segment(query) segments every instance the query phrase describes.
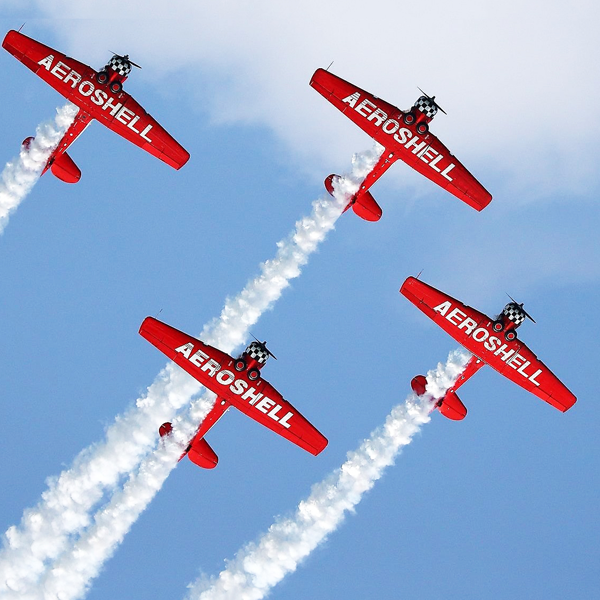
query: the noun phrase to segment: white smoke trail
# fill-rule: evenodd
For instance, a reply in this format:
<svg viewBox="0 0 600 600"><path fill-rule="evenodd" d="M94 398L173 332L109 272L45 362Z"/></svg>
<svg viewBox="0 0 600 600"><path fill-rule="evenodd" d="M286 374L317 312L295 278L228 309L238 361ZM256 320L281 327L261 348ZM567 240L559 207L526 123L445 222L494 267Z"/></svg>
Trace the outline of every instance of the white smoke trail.
<svg viewBox="0 0 600 600"><path fill-rule="evenodd" d="M404 403L394 407L382 427L378 428L354 451L349 453L346 462L323 481L313 486L310 496L301 502L293 516L276 521L262 537L241 549L233 560L227 562L226 568L214 579L200 578L189 586L188 600L258 600L264 598L276 584L288 574L295 571L299 563L305 558L341 524L346 513L354 508L393 462L399 452L430 418L432 396L439 397L455 382L467 363L469 355L463 351L452 351L445 365L439 364L437 369L428 373L428 394L418 397L412 392Z"/></svg>
<svg viewBox="0 0 600 600"><path fill-rule="evenodd" d="M31 143L29 149L22 147L19 155L6 165L0 177L0 234L4 231L10 216L29 193L39 178L50 156L77 115L78 109L74 104L68 103L62 107L57 109L57 114L54 120L42 123L36 129L35 138Z"/></svg>
<svg viewBox="0 0 600 600"><path fill-rule="evenodd" d="M13 598L59 597L45 594L42 587L59 590L61 600L78 597L85 592L91 578L96 576L105 560L110 556L131 525L156 492L176 462L177 449L156 450L107 506L100 510L93 526L76 547L74 538L92 524L90 512L108 490L114 490L122 476L132 472L156 445L157 424L172 420L177 410L190 402L202 386L170 362L161 372L142 398L107 430L105 441L84 450L75 460L73 466L58 477L49 481L49 487L36 507L25 512L20 527L12 527L5 533L5 547L0 556L0 593L13 592ZM336 192L336 202L328 198L314 201L312 215L299 221L291 235L279 243L276 257L262 264L260 274L248 283L244 290L232 299L228 299L220 316L205 327L201 338L229 353L246 338L249 328L277 300L292 278L299 276L301 268L333 227L344 206L342 195ZM381 151L381 146L372 151L355 156L352 173L343 180L339 191L352 193L375 163ZM211 407L200 401L190 413L197 421L204 417ZM103 530L101 514L122 514L122 519ZM46 582L40 580L56 559L66 552ZM74 585L61 579L74 573L82 574ZM83 566L79 558L85 545L91 548ZM68 569L61 567L70 560L76 563Z"/></svg>

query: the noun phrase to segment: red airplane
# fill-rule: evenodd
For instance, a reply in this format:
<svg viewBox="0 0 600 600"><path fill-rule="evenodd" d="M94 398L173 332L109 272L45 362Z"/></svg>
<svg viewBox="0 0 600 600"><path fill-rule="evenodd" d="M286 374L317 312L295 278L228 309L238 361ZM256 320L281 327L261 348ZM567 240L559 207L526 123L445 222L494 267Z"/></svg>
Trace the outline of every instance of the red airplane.
<svg viewBox="0 0 600 600"><path fill-rule="evenodd" d="M318 455L327 445L327 439L312 425L269 383L261 377L260 371L271 354L264 343L253 341L240 356L235 359L223 352L152 317L147 317L143 322L139 331L142 336L206 387L217 394L217 399L212 409L201 423L185 452L193 463L203 468L211 469L217 465L218 457L203 437L232 405L248 416L314 455ZM159 430L161 437L172 432L172 424L164 423Z"/></svg>
<svg viewBox="0 0 600 600"><path fill-rule="evenodd" d="M357 215L368 221L378 221L383 211L368 190L396 160L400 159L429 179L479 211L486 207L492 199L491 195L429 130L429 124L439 109L443 111L434 98L423 93L409 111L403 111L373 95L325 70L317 69L309 83L314 88L376 141L385 148L374 168L364 179L358 192L351 198L345 210L351 207ZM324 181L328 192L333 195L333 183L338 176L331 175Z"/></svg>
<svg viewBox="0 0 600 600"><path fill-rule="evenodd" d="M511 299L497 318L493 319L413 277L409 277L402 285L400 292L472 354L463 372L454 385L443 398L434 398L437 409L449 419L462 420L468 411L455 392L486 363L509 379L561 411L565 412L575 404L576 398L566 387L524 343L518 340L516 330L526 318L533 320L520 304ZM423 375L414 377L410 385L417 395L424 395L427 381Z"/></svg>
<svg viewBox="0 0 600 600"><path fill-rule="evenodd" d="M172 136L127 93L123 91L123 85L133 66L140 67L129 59L128 55L122 56L116 55L98 72L86 65L32 39L16 31L9 31L3 41L2 46L47 83L80 109L78 114L50 157L42 174L50 168L53 174L64 182L75 183L79 181L82 172L65 151L95 118L120 135L176 169L181 168L188 160L190 155ZM28 149L33 137L24 139L23 145Z"/></svg>

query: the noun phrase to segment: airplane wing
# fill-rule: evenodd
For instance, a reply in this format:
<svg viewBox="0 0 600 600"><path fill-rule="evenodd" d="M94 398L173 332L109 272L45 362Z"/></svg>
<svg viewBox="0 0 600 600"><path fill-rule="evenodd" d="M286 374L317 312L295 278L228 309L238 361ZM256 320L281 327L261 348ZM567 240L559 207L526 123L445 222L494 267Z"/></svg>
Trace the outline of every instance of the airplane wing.
<svg viewBox="0 0 600 600"><path fill-rule="evenodd" d="M97 83L97 72L87 65L65 55L14 30L8 32L1 45L16 58L67 99L115 132L169 165L177 169L181 168L189 158L189 153L149 114L126 92L114 94L109 90L108 85Z"/></svg>
<svg viewBox="0 0 600 600"><path fill-rule="evenodd" d="M512 381L563 412L569 409L576 402L576 398L568 389L528 347L517 338L511 342L505 340L503 335L494 331L492 327L493 320L475 309L413 277L408 277L399 291L431 319L474 355Z"/></svg>
<svg viewBox="0 0 600 600"><path fill-rule="evenodd" d="M386 148L384 155L390 160L401 159L424 176L479 211L491 202L492 197L487 191L437 137L430 132L423 136L416 135L415 125L407 125L402 121L403 111L360 88L325 70L319 68L313 75L309 84L371 137Z"/></svg>
<svg viewBox="0 0 600 600"><path fill-rule="evenodd" d="M247 376L247 371L237 372L234 368L234 359L227 354L152 317L146 317L140 328L140 334L201 383L251 418L314 455L319 454L327 445L327 439L306 419L268 382L260 377L255 381L250 381Z"/></svg>

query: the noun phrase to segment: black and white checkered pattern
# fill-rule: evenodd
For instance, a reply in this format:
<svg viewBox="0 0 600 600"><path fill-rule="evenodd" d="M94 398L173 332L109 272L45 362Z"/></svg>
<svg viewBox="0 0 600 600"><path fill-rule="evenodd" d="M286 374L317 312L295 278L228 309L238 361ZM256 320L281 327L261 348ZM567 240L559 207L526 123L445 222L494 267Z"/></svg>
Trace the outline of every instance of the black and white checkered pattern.
<svg viewBox="0 0 600 600"><path fill-rule="evenodd" d="M245 353L251 358L255 360L261 364L265 364L267 360L269 355L262 344L258 342L252 342L246 349Z"/></svg>
<svg viewBox="0 0 600 600"><path fill-rule="evenodd" d="M526 318L526 314L518 304L511 302L504 307L503 314L518 327Z"/></svg>
<svg viewBox="0 0 600 600"><path fill-rule="evenodd" d="M126 57L122 57L117 55L114 55L109 62L107 66L122 76L126 76L130 73L132 69L132 65Z"/></svg>
<svg viewBox="0 0 600 600"><path fill-rule="evenodd" d="M422 96L415 102L414 106L423 113L429 118L433 118L436 114L438 110L436 104L426 97L426 96Z"/></svg>

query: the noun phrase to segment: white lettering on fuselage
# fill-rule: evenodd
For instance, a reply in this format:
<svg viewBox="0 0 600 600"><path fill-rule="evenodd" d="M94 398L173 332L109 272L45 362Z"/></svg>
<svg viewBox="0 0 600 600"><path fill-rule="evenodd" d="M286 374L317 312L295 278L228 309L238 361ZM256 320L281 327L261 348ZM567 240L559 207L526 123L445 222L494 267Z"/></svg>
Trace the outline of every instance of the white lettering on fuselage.
<svg viewBox="0 0 600 600"><path fill-rule="evenodd" d="M175 352L180 354L201 370L205 372L219 384L255 408L286 428L292 427L289 422L295 413L288 411L282 418L278 415L284 406L266 396L248 383L245 379L236 379L235 372L221 368L223 366L199 348L193 355L194 344L190 342L175 349ZM219 392L213 389L217 394Z"/></svg>
<svg viewBox="0 0 600 600"><path fill-rule="evenodd" d="M508 343L504 343L494 334L493 330L479 324L465 313L457 307L453 307L451 301L445 301L432 309L433 311L444 317L447 321L460 330L464 329L465 333L469 336L476 342L483 345L486 350L490 351L525 378L532 382L536 387L540 385L536 378L543 372L541 368L531 375L526 370L532 363L523 356L514 348L510 348ZM514 341L512 345L517 344Z"/></svg>
<svg viewBox="0 0 600 600"><path fill-rule="evenodd" d="M448 161L443 169L437 166L445 157L429 146L428 142L413 134L411 130L405 127L400 127L398 120L388 118L388 114L370 100L366 99L359 103L360 92L355 92L341 100L347 105L369 121L373 121L377 127L381 127L384 133L391 135L397 143L412 151L417 157L450 182L454 180L449 173L455 168L456 164Z"/></svg>
<svg viewBox="0 0 600 600"><path fill-rule="evenodd" d="M148 136L154 125L149 124L141 131L134 126L141 117L133 111L126 108L112 96L102 89L96 87L97 84L89 80L82 80L82 75L73 69L66 63L59 60L53 65L55 58L52 54L40 60L37 64L41 67L45 68L47 71L65 84L70 84L71 88L77 91L82 97L87 98L94 104L109 112L111 116L148 142L152 144L152 140Z"/></svg>

